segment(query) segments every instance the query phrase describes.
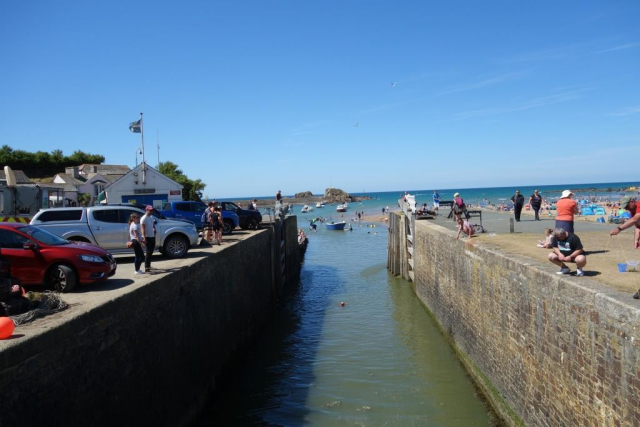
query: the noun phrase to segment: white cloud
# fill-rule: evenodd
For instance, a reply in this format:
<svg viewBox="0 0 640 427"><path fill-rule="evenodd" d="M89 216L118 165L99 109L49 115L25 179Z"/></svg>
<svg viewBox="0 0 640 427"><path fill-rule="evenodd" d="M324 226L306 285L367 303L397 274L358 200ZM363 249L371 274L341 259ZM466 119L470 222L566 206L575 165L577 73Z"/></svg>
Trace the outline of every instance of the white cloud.
<svg viewBox="0 0 640 427"><path fill-rule="evenodd" d="M602 50L593 52L595 54L599 54L611 52L616 51L629 49L637 47L640 47L640 43L638 42L634 42L636 43L629 43L612 47L607 49Z"/></svg>
<svg viewBox="0 0 640 427"><path fill-rule="evenodd" d="M629 107L621 109L616 112L615 112L608 114L609 116L620 117L632 115L636 114L640 114L640 106L636 106L638 107Z"/></svg>
<svg viewBox="0 0 640 427"><path fill-rule="evenodd" d="M519 72L514 72L502 74L473 83L465 85L460 86L440 93L439 95L443 95L448 94L466 91L473 90L502 83L508 81L513 80L520 77L526 73L524 70Z"/></svg>
<svg viewBox="0 0 640 427"><path fill-rule="evenodd" d="M475 110L459 113L454 115L453 118L459 120L476 117L508 113L518 111L526 110L545 106L569 101L577 99L581 97L581 93L590 90L589 88L582 89L559 93L543 97L533 99L520 105L503 107L498 107Z"/></svg>

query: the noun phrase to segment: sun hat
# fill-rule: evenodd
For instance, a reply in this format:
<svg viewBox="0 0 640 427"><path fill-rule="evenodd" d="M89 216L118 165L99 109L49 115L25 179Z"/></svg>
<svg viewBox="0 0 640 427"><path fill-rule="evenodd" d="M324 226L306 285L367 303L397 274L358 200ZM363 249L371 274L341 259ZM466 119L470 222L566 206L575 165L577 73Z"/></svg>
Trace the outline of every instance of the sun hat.
<svg viewBox="0 0 640 427"><path fill-rule="evenodd" d="M627 206L632 199L628 196L623 196L620 200L620 207L624 209L626 209Z"/></svg>
<svg viewBox="0 0 640 427"><path fill-rule="evenodd" d="M460 194L456 192L454 195L454 197L458 197L459 195Z"/></svg>
<svg viewBox="0 0 640 427"><path fill-rule="evenodd" d="M570 190L564 190L562 193L561 198L566 198L573 194Z"/></svg>
<svg viewBox="0 0 640 427"><path fill-rule="evenodd" d="M153 210L154 209L153 206L149 205L147 205L145 209L147 211Z"/></svg>

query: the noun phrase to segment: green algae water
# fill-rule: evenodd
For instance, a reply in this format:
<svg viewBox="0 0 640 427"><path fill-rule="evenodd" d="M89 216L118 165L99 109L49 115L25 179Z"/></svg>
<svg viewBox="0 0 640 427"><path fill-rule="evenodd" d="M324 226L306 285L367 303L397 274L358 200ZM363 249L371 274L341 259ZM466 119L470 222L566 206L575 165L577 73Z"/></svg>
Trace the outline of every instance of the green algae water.
<svg viewBox="0 0 640 427"><path fill-rule="evenodd" d="M483 426L492 425L492 418L475 392L471 381L435 323L413 292L410 283L389 275L386 269L387 228L380 226L373 228L354 224L353 231L329 231L320 223L317 233L309 232L310 243L303 264L300 286L284 298L283 305L272 318L246 358L238 363L236 372L223 392L211 401L194 426L270 425L277 426Z"/></svg>

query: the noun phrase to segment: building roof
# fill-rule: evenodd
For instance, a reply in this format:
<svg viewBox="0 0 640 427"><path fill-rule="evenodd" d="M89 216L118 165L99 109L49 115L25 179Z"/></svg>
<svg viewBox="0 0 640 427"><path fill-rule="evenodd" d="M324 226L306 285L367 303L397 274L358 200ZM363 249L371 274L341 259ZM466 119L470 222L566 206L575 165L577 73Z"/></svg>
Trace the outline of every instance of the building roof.
<svg viewBox="0 0 640 427"><path fill-rule="evenodd" d="M141 163L132 169L126 174L122 176L105 188L105 191L109 191L113 190L113 186L118 187L121 183L123 178L128 175L133 173L134 174L141 170L145 165L145 163ZM184 186L168 177L156 169L146 164L147 171L156 174L163 179L170 182L178 188L182 190Z"/></svg>
<svg viewBox="0 0 640 427"><path fill-rule="evenodd" d="M109 184L114 182L126 174L115 174L95 173L89 173L86 178L88 182L90 180L95 176L99 175L106 180L108 184Z"/></svg>
<svg viewBox="0 0 640 427"><path fill-rule="evenodd" d="M56 175L56 176L60 177L65 183L66 184L72 184L76 186L85 184L85 179L78 179L69 174L64 173L60 173Z"/></svg>
<svg viewBox="0 0 640 427"><path fill-rule="evenodd" d="M42 188L51 188L60 189L66 192L78 192L76 185L69 183L46 183L48 184L44 184L38 185Z"/></svg>
<svg viewBox="0 0 640 427"><path fill-rule="evenodd" d="M87 175L91 173L99 173L103 175L108 174L121 175L121 176L127 173L131 170L128 166L124 165L93 164L83 164L78 166L78 170L84 174Z"/></svg>
<svg viewBox="0 0 640 427"><path fill-rule="evenodd" d="M16 184L27 184L32 183L32 182L24 172L20 170L13 170L16 180ZM5 180L6 182L6 176L4 172L4 170L0 170L0 180Z"/></svg>

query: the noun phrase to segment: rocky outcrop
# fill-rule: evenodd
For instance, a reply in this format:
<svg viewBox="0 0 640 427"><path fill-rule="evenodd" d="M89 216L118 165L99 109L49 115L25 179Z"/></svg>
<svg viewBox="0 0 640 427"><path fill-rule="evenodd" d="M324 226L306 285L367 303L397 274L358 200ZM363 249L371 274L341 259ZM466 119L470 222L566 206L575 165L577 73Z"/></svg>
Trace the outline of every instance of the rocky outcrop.
<svg viewBox="0 0 640 427"><path fill-rule="evenodd" d="M294 198L298 199L299 198L308 198L313 197L313 193L310 191L305 191L307 192L303 192L297 193L295 194Z"/></svg>
<svg viewBox="0 0 640 427"><path fill-rule="evenodd" d="M340 189L334 188L326 188L324 196L325 200L332 202L352 202L356 199L348 193Z"/></svg>

